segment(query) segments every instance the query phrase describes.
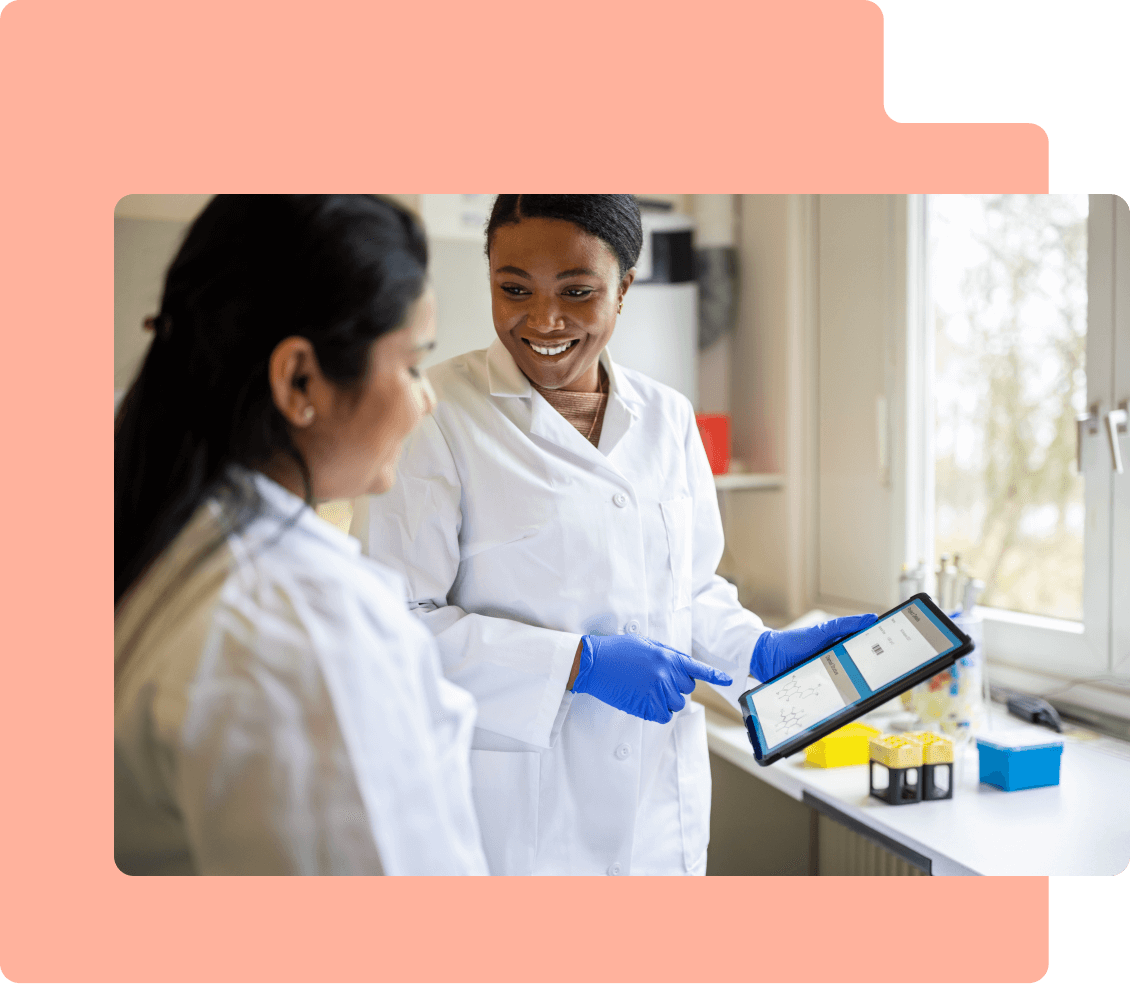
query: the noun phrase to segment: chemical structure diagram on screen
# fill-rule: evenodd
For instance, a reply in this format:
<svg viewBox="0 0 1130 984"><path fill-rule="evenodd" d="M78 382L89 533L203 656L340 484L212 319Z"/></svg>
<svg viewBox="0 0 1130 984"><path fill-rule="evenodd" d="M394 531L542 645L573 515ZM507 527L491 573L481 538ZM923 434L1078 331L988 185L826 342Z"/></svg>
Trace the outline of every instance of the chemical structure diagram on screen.
<svg viewBox="0 0 1130 984"><path fill-rule="evenodd" d="M793 708L786 710L782 707L780 715L779 726L790 731L800 727L805 718L804 712L797 708Z"/></svg>
<svg viewBox="0 0 1130 984"><path fill-rule="evenodd" d="M785 684L778 688L775 695L779 701L786 702L792 704L799 702L804 702L820 694L822 684L818 682L806 686L802 685L798 677L792 676Z"/></svg>
<svg viewBox="0 0 1130 984"><path fill-rule="evenodd" d="M783 685L776 690L775 696L781 704L779 726L789 730L799 727L806 718L806 705L821 692L821 683L803 685L796 677L792 677Z"/></svg>

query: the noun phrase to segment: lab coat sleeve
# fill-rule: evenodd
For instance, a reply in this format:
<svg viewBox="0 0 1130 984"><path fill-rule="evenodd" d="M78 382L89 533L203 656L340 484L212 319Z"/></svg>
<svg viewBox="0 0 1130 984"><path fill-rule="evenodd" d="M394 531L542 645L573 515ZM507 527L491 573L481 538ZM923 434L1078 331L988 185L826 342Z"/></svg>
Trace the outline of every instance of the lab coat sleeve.
<svg viewBox="0 0 1130 984"><path fill-rule="evenodd" d="M740 605L735 586L716 573L724 548L724 536L713 477L693 414L689 412L689 423L685 436L688 481L693 500L692 623L692 656L729 674L734 682L729 686L714 686L736 708L738 697L750 686L749 673L751 656L758 637L766 630L760 618Z"/></svg>
<svg viewBox="0 0 1130 984"><path fill-rule="evenodd" d="M395 486L382 496L363 496L355 502L351 533L360 539L364 553L402 574L406 582L409 607L436 637L445 677L475 696L478 707L477 728L544 749L554 746L572 697L566 688L582 635L465 611L447 600L459 572L463 489L456 463L436 419L429 416L411 438L402 457Z"/></svg>

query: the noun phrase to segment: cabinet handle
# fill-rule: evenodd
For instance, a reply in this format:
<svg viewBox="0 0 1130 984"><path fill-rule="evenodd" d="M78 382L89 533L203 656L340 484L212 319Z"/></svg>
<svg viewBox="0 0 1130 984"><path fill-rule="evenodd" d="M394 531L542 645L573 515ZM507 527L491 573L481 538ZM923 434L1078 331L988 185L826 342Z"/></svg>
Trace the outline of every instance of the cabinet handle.
<svg viewBox="0 0 1130 984"><path fill-rule="evenodd" d="M880 485L888 486L890 482L889 427L888 403L885 395L877 395L876 400L876 414L878 465L878 480Z"/></svg>
<svg viewBox="0 0 1130 984"><path fill-rule="evenodd" d="M1117 409L1109 411L1105 416L1112 457L1113 467L1116 473L1123 474L1124 470L1122 460L1118 434L1127 432L1127 422L1128 418L1127 401L1123 401Z"/></svg>

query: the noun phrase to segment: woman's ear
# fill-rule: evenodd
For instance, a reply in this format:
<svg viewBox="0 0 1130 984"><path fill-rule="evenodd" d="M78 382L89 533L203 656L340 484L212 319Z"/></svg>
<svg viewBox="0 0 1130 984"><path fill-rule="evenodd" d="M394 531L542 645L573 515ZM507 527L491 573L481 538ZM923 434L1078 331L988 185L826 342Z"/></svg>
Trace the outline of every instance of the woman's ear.
<svg viewBox="0 0 1130 984"><path fill-rule="evenodd" d="M313 423L319 411L315 398L322 377L313 346L307 338L291 336L278 343L269 358L268 375L273 401L276 407L290 425L300 428L307 427Z"/></svg>
<svg viewBox="0 0 1130 984"><path fill-rule="evenodd" d="M620 283L619 292L619 297L622 300L636 276L636 268L632 266L625 274Z"/></svg>

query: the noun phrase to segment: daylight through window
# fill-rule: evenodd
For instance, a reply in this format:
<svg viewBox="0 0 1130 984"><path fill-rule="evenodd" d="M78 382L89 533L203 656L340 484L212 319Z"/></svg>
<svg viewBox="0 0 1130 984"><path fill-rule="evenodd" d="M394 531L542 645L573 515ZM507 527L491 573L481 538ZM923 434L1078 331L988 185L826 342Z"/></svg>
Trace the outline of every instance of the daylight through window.
<svg viewBox="0 0 1130 984"><path fill-rule="evenodd" d="M1075 465L1075 415L1084 410L1087 300L1087 196L1007 195L1003 196L931 196L929 201L930 271L936 330L935 422L936 550L985 582L982 605L1066 619L1083 619L1083 481Z"/></svg>

